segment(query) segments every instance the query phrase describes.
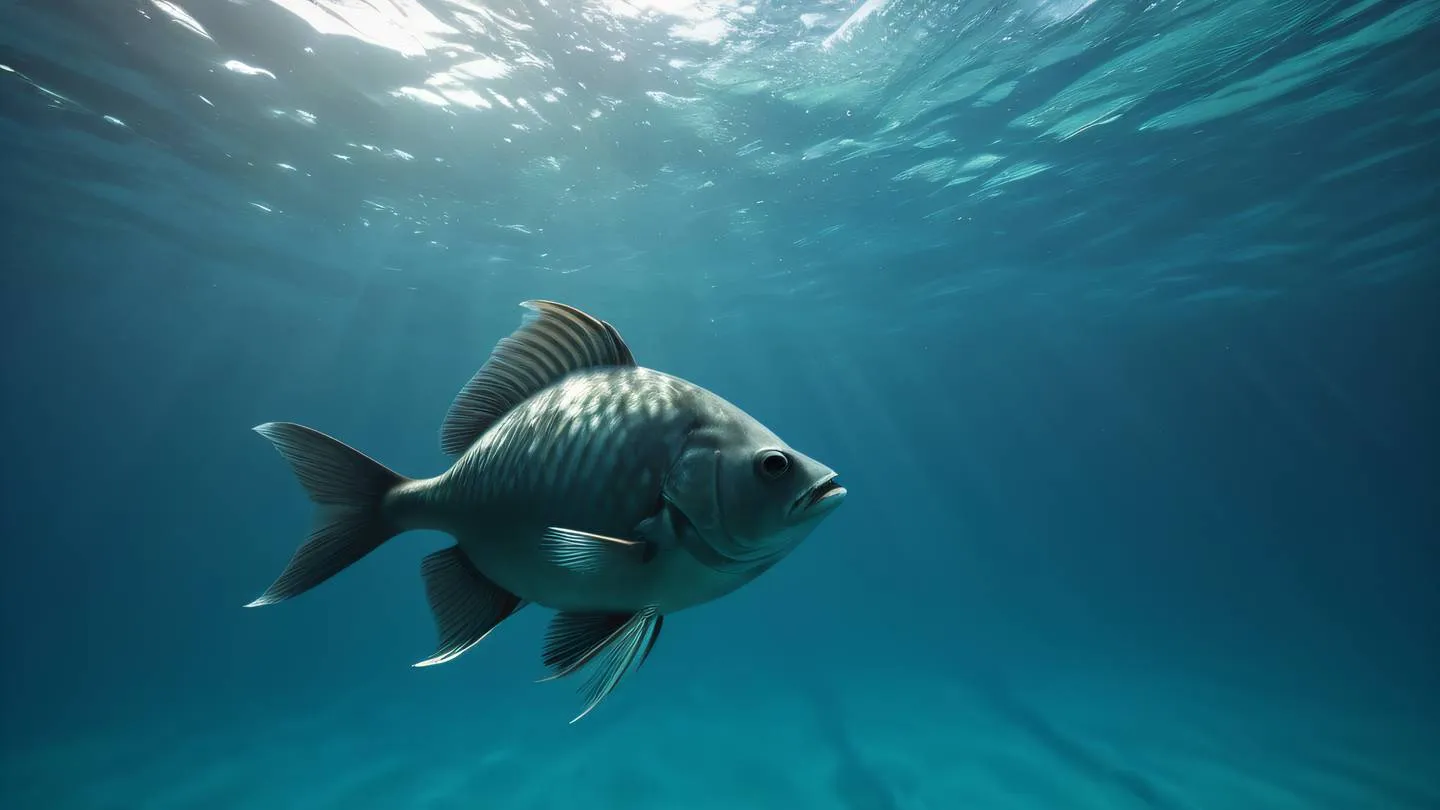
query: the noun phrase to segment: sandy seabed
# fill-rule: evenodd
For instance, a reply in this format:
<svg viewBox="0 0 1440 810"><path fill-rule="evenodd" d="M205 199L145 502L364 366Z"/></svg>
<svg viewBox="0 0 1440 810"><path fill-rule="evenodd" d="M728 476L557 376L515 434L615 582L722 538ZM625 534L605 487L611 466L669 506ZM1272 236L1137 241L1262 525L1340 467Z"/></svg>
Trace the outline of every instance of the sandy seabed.
<svg viewBox="0 0 1440 810"><path fill-rule="evenodd" d="M1362 711L1284 694L1249 692L1188 679L1103 675L1057 678L1048 685L1015 685L894 670L837 676L831 683L765 687L759 676L706 679L675 693L618 695L579 725L566 725L572 705L553 699L489 701L477 693L472 704L414 705L353 694L303 716L247 714L228 722L187 722L182 729L84 733L7 755L0 765L0 806L10 810L482 810L1072 810L1434 810L1440 807L1440 731L1426 718L1402 711Z"/></svg>

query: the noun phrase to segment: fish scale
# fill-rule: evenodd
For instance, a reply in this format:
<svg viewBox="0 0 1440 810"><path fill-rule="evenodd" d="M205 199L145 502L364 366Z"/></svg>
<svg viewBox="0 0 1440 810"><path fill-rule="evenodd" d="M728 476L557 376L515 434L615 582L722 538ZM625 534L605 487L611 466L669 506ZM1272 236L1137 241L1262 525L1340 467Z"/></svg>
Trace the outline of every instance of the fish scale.
<svg viewBox="0 0 1440 810"><path fill-rule="evenodd" d="M648 517L659 497L661 479L678 442L684 418L675 404L681 397L671 380L644 369L628 368L581 372L533 397L505 416L455 465L453 491L466 508L487 508L493 504L562 503L546 517L589 532L627 532Z"/></svg>

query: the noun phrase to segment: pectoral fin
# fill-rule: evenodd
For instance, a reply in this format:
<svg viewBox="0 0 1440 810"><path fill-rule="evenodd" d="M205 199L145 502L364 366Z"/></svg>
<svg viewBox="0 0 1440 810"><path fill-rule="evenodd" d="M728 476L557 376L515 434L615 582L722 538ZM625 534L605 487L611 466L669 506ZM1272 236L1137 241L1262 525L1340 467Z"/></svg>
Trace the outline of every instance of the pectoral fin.
<svg viewBox="0 0 1440 810"><path fill-rule="evenodd" d="M629 616L618 614L561 612L554 617L547 633L543 655L545 664L555 672L544 680L552 680L572 674L592 662L596 667L580 690L586 699L586 707L571 722L577 721L590 712L613 691L626 674L643 664L658 637L663 624L663 616L652 606Z"/></svg>
<svg viewBox="0 0 1440 810"><path fill-rule="evenodd" d="M655 552L652 544L642 540L630 540L556 527L548 527L542 535L540 545L543 553L554 564L580 573L601 573L621 567L642 564L653 558Z"/></svg>

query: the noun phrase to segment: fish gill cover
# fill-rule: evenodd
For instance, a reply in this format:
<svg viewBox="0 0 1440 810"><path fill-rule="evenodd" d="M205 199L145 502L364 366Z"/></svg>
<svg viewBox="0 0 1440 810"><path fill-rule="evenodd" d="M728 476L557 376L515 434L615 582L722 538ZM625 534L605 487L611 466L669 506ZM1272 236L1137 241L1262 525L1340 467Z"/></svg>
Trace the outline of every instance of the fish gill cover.
<svg viewBox="0 0 1440 810"><path fill-rule="evenodd" d="M803 0L11 0L0 4L0 331L5 459L0 534L0 806L19 808L848 808L1431 808L1440 805L1434 630L1440 394L1440 257L1440 0ZM457 659L416 671L435 641L418 562L450 539L399 539L283 608L241 610L299 543L310 506L250 426L292 419L345 438L409 476L439 473L444 411L530 299L560 300L615 325L639 363L709 387L842 474L848 502L786 560L735 594L672 617L643 668L573 728L574 695L539 678L546 611L528 609Z"/></svg>

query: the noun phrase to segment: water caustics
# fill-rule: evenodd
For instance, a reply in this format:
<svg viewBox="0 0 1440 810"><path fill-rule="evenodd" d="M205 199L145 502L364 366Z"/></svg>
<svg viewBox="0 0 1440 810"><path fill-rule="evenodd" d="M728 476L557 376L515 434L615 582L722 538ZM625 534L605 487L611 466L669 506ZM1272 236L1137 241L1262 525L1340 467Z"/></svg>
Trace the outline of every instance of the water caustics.
<svg viewBox="0 0 1440 810"><path fill-rule="evenodd" d="M1407 170L1436 136L1440 72L1393 84L1386 73L1440 23L1440 2L1010 0L1006 2L653 0L498 4L459 0L251 0L245 3L155 0L132 6L30 0L0 37L3 93L27 99L5 111L6 127L44 125L63 138L105 138L93 161L59 165L61 151L34 144L37 157L4 193L21 197L58 174L87 189L94 209L69 215L152 229L178 244L199 246L155 205L132 211L123 188L193 206L198 193L223 238L206 240L208 254L265 255L267 231L245 217L269 217L272 234L309 228L314 278L344 277L362 254L385 266L413 268L442 253L449 268L406 278L404 284L447 284L445 273L522 272L604 274L611 284L638 284L627 269L642 255L653 266L677 266L704 249L708 286L736 300L805 294L818 306L848 307L824 281L836 267L873 264L868 290L846 290L846 298L923 309L998 290L1117 306L1269 296L1314 279L1373 282L1434 246L1435 179ZM1113 254L1119 237L1153 236L1168 250L1141 258ZM1337 221L1333 199L1375 197L1386 201ZM1262 175L1267 175L1236 208L1232 178ZM778 271L790 281L758 294L752 279ZM683 284L651 274L644 284ZM1337 235L1352 244L1337 258Z"/></svg>

